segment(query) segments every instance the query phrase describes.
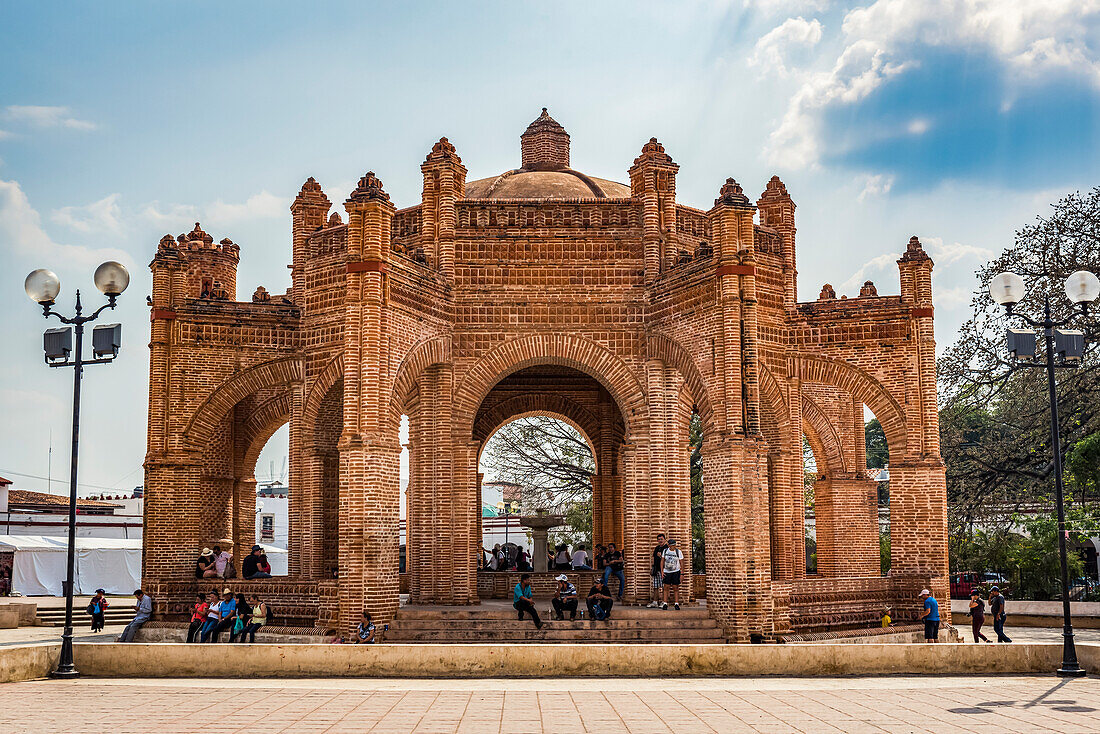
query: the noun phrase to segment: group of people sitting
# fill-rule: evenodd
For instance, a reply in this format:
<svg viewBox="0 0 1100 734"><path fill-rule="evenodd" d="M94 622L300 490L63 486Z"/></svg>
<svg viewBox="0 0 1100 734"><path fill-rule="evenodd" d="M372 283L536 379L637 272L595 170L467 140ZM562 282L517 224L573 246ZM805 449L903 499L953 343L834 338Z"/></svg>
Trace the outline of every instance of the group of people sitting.
<svg viewBox="0 0 1100 734"><path fill-rule="evenodd" d="M579 597L576 586L570 582L566 574L560 574L555 579L556 587L550 604L556 620L564 621L565 614L569 613L570 621L575 621L578 615ZM586 597L586 605L590 619L602 621L610 621L614 599L605 579L596 578ZM534 603L531 575L524 573L513 590L513 608L517 611L519 620L523 619L525 614L530 616L536 628L541 629L544 624Z"/></svg>
<svg viewBox="0 0 1100 734"><path fill-rule="evenodd" d="M513 543L502 544L495 544L492 550L482 548L478 561L479 570L498 571L533 571L530 556L524 548Z"/></svg>
<svg viewBox="0 0 1100 734"><path fill-rule="evenodd" d="M216 578L228 579L236 577L236 570L232 552L222 549L219 544L211 548L203 548L196 562L194 572L195 578L203 579ZM257 544L252 546L251 550L242 563L242 575L244 579L263 579L272 577L271 567L266 554L261 546Z"/></svg>
<svg viewBox="0 0 1100 734"><path fill-rule="evenodd" d="M224 588L219 596L214 590L207 594L197 593L187 635L187 642L217 643L221 634L228 631L229 635L229 642L255 642L256 632L268 622L268 607L255 595L248 597L242 593L234 594L230 588Z"/></svg>

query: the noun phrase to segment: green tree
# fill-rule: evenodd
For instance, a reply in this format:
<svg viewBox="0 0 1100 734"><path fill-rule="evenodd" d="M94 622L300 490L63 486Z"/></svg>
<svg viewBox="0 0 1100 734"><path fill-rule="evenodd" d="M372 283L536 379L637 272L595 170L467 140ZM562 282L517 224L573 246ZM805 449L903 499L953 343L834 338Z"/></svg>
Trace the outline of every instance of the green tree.
<svg viewBox="0 0 1100 734"><path fill-rule="evenodd" d="M886 467L889 462L889 453L884 430L876 417L865 423L866 465L868 469L880 469Z"/></svg>
<svg viewBox="0 0 1100 734"><path fill-rule="evenodd" d="M691 448L690 461L690 488L691 504L693 573L705 573L705 536L702 458L701 454L703 441L702 420L698 413L693 412L689 426L689 444Z"/></svg>
<svg viewBox="0 0 1100 734"><path fill-rule="evenodd" d="M1066 466L1067 478L1071 494L1081 501L1095 501L1100 498L1100 431L1089 435L1076 443L1068 453L1066 459Z"/></svg>
<svg viewBox="0 0 1100 734"><path fill-rule="evenodd" d="M1038 369L1008 370L1012 366L1005 345L1005 329L1022 327L988 297L988 283L995 274L1009 270L1023 277L1029 293L1015 309L1035 317L1042 311L1042 298L1048 294L1054 318L1069 317L1073 307L1062 294L1064 279L1077 269L1100 271L1100 190L1099 186L1084 194L1070 194L1054 204L1051 211L1017 232L1014 243L976 272L978 287L972 301L972 316L960 329L958 338L939 361L941 451L946 465L952 557L967 558L976 528L981 527L987 534L1012 527L1014 514L1050 506L1053 489L1053 465L1045 372ZM1070 473L1076 489L1086 492L1090 479L1086 461L1093 447L1086 439L1100 431L1100 359L1094 346L1100 334L1100 315L1095 308L1087 317L1074 319L1074 327L1084 330L1086 343L1091 345L1078 369L1058 371L1060 427L1065 449L1085 442L1080 453L1082 460Z"/></svg>

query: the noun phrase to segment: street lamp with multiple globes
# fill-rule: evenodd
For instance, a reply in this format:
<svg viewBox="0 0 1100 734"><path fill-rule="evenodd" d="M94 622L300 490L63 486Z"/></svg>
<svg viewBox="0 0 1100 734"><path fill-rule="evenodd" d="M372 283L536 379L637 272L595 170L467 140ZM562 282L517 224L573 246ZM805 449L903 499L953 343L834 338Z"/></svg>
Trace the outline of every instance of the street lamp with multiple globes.
<svg viewBox="0 0 1100 734"><path fill-rule="evenodd" d="M69 678L80 675L74 666L72 642L73 630L72 621L74 588L80 394L83 365L112 362L120 349L121 324L105 324L93 328L92 349L94 359L86 360L82 357L84 325L96 319L106 308L116 308L116 298L129 286L128 270L118 262L108 261L97 267L94 276L95 285L109 300L88 316L83 316L79 289L76 293L75 313L74 317L64 317L51 309L60 290L60 281L52 271L40 269L30 272L25 281L25 291L30 298L43 307L43 317L55 316L67 327L46 330L44 337L45 362L51 367L74 367L74 374L68 529L67 572L65 584L66 612L59 663L50 677Z"/></svg>
<svg viewBox="0 0 1100 734"><path fill-rule="evenodd" d="M1070 613L1065 514L1063 500L1062 452L1059 425L1055 375L1055 368L1072 368L1080 364L1084 349L1084 335L1080 331L1060 329L1071 321L1073 316L1060 320L1052 319L1049 295L1044 295L1043 319L1036 320L1013 310L1025 294L1025 284L1020 276L1010 271L994 276L989 285L990 295L995 302L1005 307L1007 314L1020 319L1031 328L1022 330L1007 329L1007 344L1014 361L1013 370L1024 367L1046 367L1055 481L1063 613L1063 662L1057 673L1063 676L1081 676L1086 673L1078 664ZM1068 299L1080 309L1076 315L1085 316L1089 304L1100 298L1100 279L1090 271L1076 271L1065 280L1065 291ZM1043 362L1036 359L1036 329L1042 329L1045 343L1045 357Z"/></svg>

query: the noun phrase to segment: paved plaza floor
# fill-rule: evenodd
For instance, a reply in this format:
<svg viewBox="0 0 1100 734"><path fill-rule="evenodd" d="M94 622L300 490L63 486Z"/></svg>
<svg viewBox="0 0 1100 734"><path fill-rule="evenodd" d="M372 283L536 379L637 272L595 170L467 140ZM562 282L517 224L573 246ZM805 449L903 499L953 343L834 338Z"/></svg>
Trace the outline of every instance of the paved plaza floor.
<svg viewBox="0 0 1100 734"><path fill-rule="evenodd" d="M149 680L89 679L11 683L1 687L0 732L199 732L210 734L237 732L373 732L468 732L476 734L503 732L814 732L1100 732L1100 683L1093 679L1062 680L1052 676L1007 676L1003 677L946 677L759 679L648 679L402 680L367 679L279 680Z"/></svg>

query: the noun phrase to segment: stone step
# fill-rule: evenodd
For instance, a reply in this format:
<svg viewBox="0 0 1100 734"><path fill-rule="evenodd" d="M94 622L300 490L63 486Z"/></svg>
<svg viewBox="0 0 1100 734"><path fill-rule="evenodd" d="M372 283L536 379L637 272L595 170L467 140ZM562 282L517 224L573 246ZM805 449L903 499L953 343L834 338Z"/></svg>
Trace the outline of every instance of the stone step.
<svg viewBox="0 0 1100 734"><path fill-rule="evenodd" d="M473 642L491 643L500 642L567 642L610 643L643 642L656 644L683 643L724 643L725 639L717 629L683 629L671 634L650 630L608 628L603 630L573 629L557 627L552 622L538 630L531 626L524 630L473 631L435 630L405 630L393 627L386 635L386 641L400 642L468 643Z"/></svg>
<svg viewBox="0 0 1100 734"><path fill-rule="evenodd" d="M559 626L568 626L575 629L597 630L610 628L617 629L643 629L657 631L691 629L718 629L717 623L709 618L680 619L672 618L648 619L621 619L614 617L607 622L587 619L572 621L561 621L543 616L543 620ZM404 617L395 619L393 628L425 630L455 630L500 631L526 628L532 625L530 619L518 620L514 616L510 619L424 619Z"/></svg>
<svg viewBox="0 0 1100 734"><path fill-rule="evenodd" d="M495 608L465 607L431 607L423 608L413 605L399 608L395 616L396 621L412 618L460 620L464 619L503 620L515 620L516 611L510 607ZM670 606L668 610L652 609L641 607L615 606L613 610L613 616L618 619L663 619L672 617L683 620L692 619L711 619L706 608L697 606L684 606L678 611ZM547 616L544 611L549 608L549 603L540 600L537 605L540 615Z"/></svg>

